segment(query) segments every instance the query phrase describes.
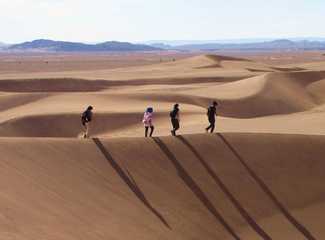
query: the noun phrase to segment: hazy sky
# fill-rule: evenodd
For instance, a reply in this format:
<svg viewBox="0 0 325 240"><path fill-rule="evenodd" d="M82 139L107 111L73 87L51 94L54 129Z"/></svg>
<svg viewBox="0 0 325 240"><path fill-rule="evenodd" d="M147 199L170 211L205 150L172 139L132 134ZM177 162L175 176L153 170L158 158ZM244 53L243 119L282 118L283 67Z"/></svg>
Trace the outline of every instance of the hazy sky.
<svg viewBox="0 0 325 240"><path fill-rule="evenodd" d="M137 41L161 39L168 40L222 39L243 38L254 38L309 37L325 37L325 0L271 0L267 1L259 0L0 0L0 41L13 43L40 38L47 38L59 40L97 42L108 40Z"/></svg>

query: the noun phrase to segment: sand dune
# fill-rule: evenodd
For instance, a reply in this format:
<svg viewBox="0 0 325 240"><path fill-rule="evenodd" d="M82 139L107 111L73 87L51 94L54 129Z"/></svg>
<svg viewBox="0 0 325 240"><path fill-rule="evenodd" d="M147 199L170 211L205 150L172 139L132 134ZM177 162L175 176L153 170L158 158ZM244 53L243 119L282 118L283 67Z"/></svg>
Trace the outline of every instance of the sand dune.
<svg viewBox="0 0 325 240"><path fill-rule="evenodd" d="M56 238L73 239L87 238L92 239L194 239L260 239L267 236L271 239L305 239L306 232L320 240L325 232L318 221L325 221L320 214L316 220L310 212L314 208L324 212L322 203L325 196L323 189L324 175L322 170L325 166L323 160L325 137L291 135L259 134L224 134L222 135L189 135L182 138L137 139L93 140L39 139L1 139L2 165L1 181L2 187L0 203L7 208L1 218L1 232L6 234L4 239L52 239ZM6 187L9 180L11 187ZM276 230L279 226L283 231ZM284 208L279 209L279 204Z"/></svg>
<svg viewBox="0 0 325 240"><path fill-rule="evenodd" d="M195 239L236 239L247 240L268 239L321 240L325 235L323 226L325 206L324 176L325 132L325 66L323 62L274 66L242 58L214 55L204 55L159 64L113 69L98 69L93 65L86 71L81 71L81 67L62 71L29 71L17 73L0 72L0 184L0 239L9 240L59 239L72 240L121 239L125 240L166 239L184 240ZM90 130L91 139L78 139L82 129L80 120L81 112L89 105L94 105L94 117ZM214 100L218 100L217 134L204 134L207 124L206 107ZM176 101L181 106L181 128L179 137L170 137L170 125L169 112ZM149 106L154 108L155 138L145 139L142 121L143 112Z"/></svg>
<svg viewBox="0 0 325 240"><path fill-rule="evenodd" d="M207 86L196 88L182 90L175 93L168 94L164 93L154 93L150 95L142 94L138 94L138 98L152 99L156 101L163 101L169 99L173 99L178 102L197 105L205 108L212 100L216 99L220 101L219 116L242 118L247 118L279 114L285 114L305 111L313 108L322 103L324 97L322 93L325 89L322 81L325 76L325 72L307 71L309 72L277 73L269 73L259 76L222 84L222 85Z"/></svg>
<svg viewBox="0 0 325 240"><path fill-rule="evenodd" d="M222 83L208 77L207 81L196 79L171 79L165 82L154 80L140 80L119 81L67 80L43 79L27 81L21 80L18 85L16 81L6 80L2 86L7 86L7 92L11 89L16 91L36 91L36 93L7 93L1 95L3 106L0 124L0 136L58 137L76 137L81 130L80 119L80 112L88 103L96 106L97 115L92 134L96 136L142 136L141 119L145 107L149 105L153 106L157 112L157 134L168 135L170 130L168 114L173 103L177 102L181 104L184 116L183 133L190 133L201 132L206 122L205 114L207 105L213 100L217 100L221 103L218 112L221 117L238 119L237 123L231 120L226 127L227 131L231 131L231 124L236 131L244 131L248 128L252 132L252 126L256 124L255 118L262 117L270 117L270 120L264 120L259 122L271 122L275 115L281 115L311 111L322 106L324 86L323 81L325 75L323 71L300 71L298 72L286 72L264 73L254 77L228 79L222 78ZM227 61L250 62L242 59L237 60L210 56L204 56L179 61L187 62L192 61L197 64L201 61L205 64L218 61L222 62ZM270 127L268 123L264 128L256 125L256 130L269 132ZM241 119L248 119L250 122L242 122L243 129L238 129L237 125L240 124ZM281 127L275 132L286 132ZM226 120L220 120L220 124L223 125ZM37 93L42 90L49 93ZM73 95L68 91L76 91ZM118 107L113 103L118 102ZM37 128L33 127L36 123Z"/></svg>
<svg viewBox="0 0 325 240"><path fill-rule="evenodd" d="M247 119L249 122L242 122L243 126L248 124L250 131L259 118L271 118L260 122L271 122L275 116L307 112L317 110L322 111L325 72L313 70L300 71L302 67L286 66L282 68L286 71L267 72L258 72L253 78L247 68L252 64L261 69L266 67L271 71L273 67L240 58L206 55L156 65L109 70L111 80L87 80L87 72L83 73L80 79L74 78L4 80L0 80L0 90L8 92L1 94L0 99L2 107L0 126L0 136L37 136L74 137L80 130L80 113L84 107L90 104L95 106L98 114L97 123L93 129L93 134L101 136L142 136L141 119L144 109L148 106L153 106L157 113L157 133L168 136L170 125L168 118L168 113L173 104L177 102L181 104L185 119L183 126L184 133L190 133L201 132L206 122L205 114L207 105L213 100L218 100L220 104L218 114L223 118L233 118L226 127L227 131L232 131L232 124L235 131L246 131L246 127L242 129L238 129L241 119ZM265 131L269 133L270 125L261 126L256 125L256 131ZM132 78L123 80L118 78L122 72L129 75L133 72ZM161 76L164 72L174 77ZM37 122L38 129L34 129L32 125ZM215 70L211 66L216 64L220 65ZM220 125L227 121L220 118ZM275 132L287 132L279 129ZM121 120L116 124L116 118ZM224 69L220 74L219 68ZM142 78L136 79L140 74ZM236 72L240 68L241 73ZM319 113L321 120L323 115Z"/></svg>
<svg viewBox="0 0 325 240"><path fill-rule="evenodd" d="M105 80L122 80L157 79L183 79L217 77L245 77L255 75L246 69L252 64L260 66L261 64L251 63L250 61L236 60L226 60L227 58L217 56L215 57L203 55L205 56L199 56L183 59L177 61L151 65L103 70L89 71L77 71L55 72L22 73L8 74L4 73L0 75L1 80L19 79L50 78L70 78L98 80L98 79ZM217 64L226 64L226 63L238 65L234 68L228 69L224 67L218 68L208 67Z"/></svg>

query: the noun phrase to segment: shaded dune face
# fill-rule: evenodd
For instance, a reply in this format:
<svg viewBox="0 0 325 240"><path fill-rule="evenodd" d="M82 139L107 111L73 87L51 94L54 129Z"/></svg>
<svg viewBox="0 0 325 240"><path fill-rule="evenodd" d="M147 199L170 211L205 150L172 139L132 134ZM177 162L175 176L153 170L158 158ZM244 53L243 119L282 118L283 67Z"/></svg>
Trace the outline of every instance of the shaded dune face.
<svg viewBox="0 0 325 240"><path fill-rule="evenodd" d="M262 76L260 80L263 84L259 91L254 94L241 99L220 101L223 103L220 109L222 115L226 116L247 118L254 117L267 116L277 114L286 114L298 112L301 112L312 109L324 103L323 98L319 92L321 91L325 91L322 84L317 84L322 81L325 75L325 72L315 72L278 73L270 73ZM309 87L315 84L318 86L317 88ZM250 84L248 80L246 84Z"/></svg>
<svg viewBox="0 0 325 240"><path fill-rule="evenodd" d="M98 91L104 89L110 86L109 82L105 81L89 81L81 79L76 79L63 78L59 79L36 79L0 80L0 91L7 92L77 92Z"/></svg>
<svg viewBox="0 0 325 240"><path fill-rule="evenodd" d="M67 78L39 79L26 79L0 80L0 91L5 92L27 93L40 92L95 92L111 88L111 87L128 86L134 86L168 84L172 85L181 84L210 83L219 83L230 82L240 80L245 77L220 77L194 77L182 79L183 78L168 78L151 80L149 79L137 79L129 81L127 80L122 81L106 80L92 80Z"/></svg>
<svg viewBox="0 0 325 240"><path fill-rule="evenodd" d="M27 94L29 93L25 94L1 94L0 97L0 111L4 111L27 104L34 102L36 102L49 96L51 95L47 93L31 94Z"/></svg>
<svg viewBox="0 0 325 240"><path fill-rule="evenodd" d="M44 115L25 117L8 121L0 125L0 131L2 136L13 137L17 137L21 136L28 137L61 137L76 138L82 132L81 114L58 114L56 115ZM142 120L140 115L136 113L118 113L114 114L97 114L92 122L91 133L95 135L104 133L128 126L136 125L140 125Z"/></svg>
<svg viewBox="0 0 325 240"><path fill-rule="evenodd" d="M49 114L47 115L37 115L18 118L10 120L0 124L0 135L3 137L54 137L75 138L79 136L83 129L81 122L81 114ZM94 118L91 125L91 134L95 136L100 135L111 135L111 133L117 132L121 129L136 129L134 128L143 129L142 116L140 113L98 113ZM168 112L160 113L155 115L155 120L162 120L165 124L169 124ZM186 120L187 115L190 116L197 113L184 113L183 116ZM130 133L131 137L135 136Z"/></svg>
<svg viewBox="0 0 325 240"><path fill-rule="evenodd" d="M61 238L68 239L77 239L82 236L91 239L198 239L321 239L324 234L322 213L315 216L315 211L324 212L324 163L323 159L325 139L321 136L266 134L215 134L213 135L188 135L181 137L163 137L151 139L140 138L80 140L56 139L0 139L0 149L2 154L0 179L3 186L0 204L6 207L6 215L1 218L1 232L7 232L3 239ZM8 180L12 183L10 188L3 188Z"/></svg>

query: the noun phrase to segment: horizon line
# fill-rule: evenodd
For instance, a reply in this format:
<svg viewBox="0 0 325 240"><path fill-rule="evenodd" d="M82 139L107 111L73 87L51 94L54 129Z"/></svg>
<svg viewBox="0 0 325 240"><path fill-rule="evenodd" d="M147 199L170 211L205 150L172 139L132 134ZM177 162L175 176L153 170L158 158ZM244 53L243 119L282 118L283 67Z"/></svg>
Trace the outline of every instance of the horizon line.
<svg viewBox="0 0 325 240"><path fill-rule="evenodd" d="M115 40L91 41L69 40L61 40L53 38L36 38L31 40L27 40L18 42L3 42L0 40L0 44L12 45L35 41L40 40L46 40L64 42L68 42L88 44L98 44L108 42L121 42L137 44L157 44L172 43L176 44L178 43L183 44L202 43L200 44L218 43L222 44L233 43L258 43L258 41L262 42L269 41L283 40L300 41L325 41L325 37L318 37L271 37L241 38L207 39L174 39L170 40L166 39L139 40L134 41L120 40Z"/></svg>

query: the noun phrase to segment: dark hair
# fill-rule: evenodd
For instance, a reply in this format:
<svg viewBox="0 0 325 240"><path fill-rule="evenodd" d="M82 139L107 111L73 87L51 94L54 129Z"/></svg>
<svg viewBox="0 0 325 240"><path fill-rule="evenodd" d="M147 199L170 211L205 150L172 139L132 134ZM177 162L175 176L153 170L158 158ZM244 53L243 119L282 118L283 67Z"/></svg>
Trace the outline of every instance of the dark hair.
<svg viewBox="0 0 325 240"><path fill-rule="evenodd" d="M147 112L152 113L153 112L153 108L152 107L148 107L146 111Z"/></svg>
<svg viewBox="0 0 325 240"><path fill-rule="evenodd" d="M213 101L213 105L217 106L219 104L215 101Z"/></svg>
<svg viewBox="0 0 325 240"><path fill-rule="evenodd" d="M177 102L174 106L174 108L178 108L179 106L179 104Z"/></svg>
<svg viewBox="0 0 325 240"><path fill-rule="evenodd" d="M92 106L88 106L87 110L93 110L93 107Z"/></svg>

